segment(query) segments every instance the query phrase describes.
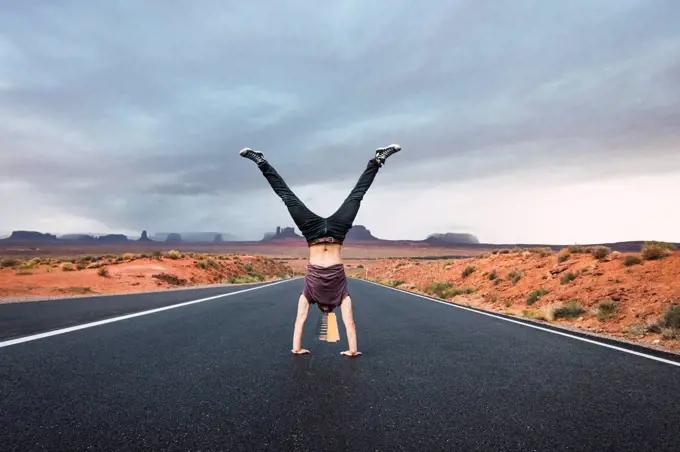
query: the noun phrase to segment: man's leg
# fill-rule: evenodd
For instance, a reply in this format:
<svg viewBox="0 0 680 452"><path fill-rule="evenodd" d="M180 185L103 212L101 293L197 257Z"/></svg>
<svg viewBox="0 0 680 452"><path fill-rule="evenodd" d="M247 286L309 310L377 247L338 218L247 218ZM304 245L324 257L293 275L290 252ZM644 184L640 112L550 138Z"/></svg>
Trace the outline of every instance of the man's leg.
<svg viewBox="0 0 680 452"><path fill-rule="evenodd" d="M303 236L307 236L315 233L317 229L321 226L323 219L309 210L287 185L283 179L278 173L268 162L261 151L255 151L249 148L245 148L240 151L240 155L257 163L258 167L267 180L274 191L283 201L287 208L293 220L300 230Z"/></svg>
<svg viewBox="0 0 680 452"><path fill-rule="evenodd" d="M354 321L351 296L347 295L344 299L341 305L341 313L347 336L349 350L341 352L342 355L353 356L361 355L362 353L358 351L357 344L356 326Z"/></svg>
<svg viewBox="0 0 680 452"><path fill-rule="evenodd" d="M293 341L293 347L291 352L295 354L307 354L311 351L302 348L302 344L301 344L304 327L310 307L307 298L301 293L298 303L298 307L294 330Z"/></svg>
<svg viewBox="0 0 680 452"><path fill-rule="evenodd" d="M375 158L370 160L355 186L338 210L328 218L328 225L332 232L343 237L352 226L360 207L361 202L365 194L371 186L378 171L388 157L402 149L399 145L395 144L387 147L377 149Z"/></svg>

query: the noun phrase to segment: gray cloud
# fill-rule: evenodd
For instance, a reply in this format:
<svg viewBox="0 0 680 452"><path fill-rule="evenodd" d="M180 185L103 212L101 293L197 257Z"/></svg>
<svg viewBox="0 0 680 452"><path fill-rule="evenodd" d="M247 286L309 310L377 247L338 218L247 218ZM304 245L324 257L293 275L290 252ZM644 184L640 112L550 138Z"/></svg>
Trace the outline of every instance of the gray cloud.
<svg viewBox="0 0 680 452"><path fill-rule="evenodd" d="M120 228L148 228L217 222L235 230L253 224L228 212L242 197L266 184L252 164L239 158L236 151L245 146L263 149L291 185L354 180L376 146L398 141L406 150L389 164L408 182L418 183L468 179L529 167L548 169L574 161L591 167L645 153L660 159L677 148L680 120L680 5L675 1L614 0L594 2L486 1L429 2L420 6L408 1L343 2L330 6L311 1L282 4L256 1L228 6L216 1L151 3L17 2L4 6L0 26L0 178L30 185L52 206Z"/></svg>

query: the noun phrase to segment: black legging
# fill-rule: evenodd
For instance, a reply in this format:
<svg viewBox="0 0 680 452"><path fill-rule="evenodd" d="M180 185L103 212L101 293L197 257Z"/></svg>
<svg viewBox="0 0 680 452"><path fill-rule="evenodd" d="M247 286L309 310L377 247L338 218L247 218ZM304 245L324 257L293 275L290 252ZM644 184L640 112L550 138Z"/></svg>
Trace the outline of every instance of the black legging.
<svg viewBox="0 0 680 452"><path fill-rule="evenodd" d="M371 185L380 167L375 159L371 159L353 189L336 212L327 218L320 217L307 208L301 200L295 195L275 169L267 162L260 163L258 166L276 194L281 198L287 207L292 218L304 237L308 242L320 238L331 237L341 242L344 241L346 233L351 229L354 220L359 210L361 201Z"/></svg>

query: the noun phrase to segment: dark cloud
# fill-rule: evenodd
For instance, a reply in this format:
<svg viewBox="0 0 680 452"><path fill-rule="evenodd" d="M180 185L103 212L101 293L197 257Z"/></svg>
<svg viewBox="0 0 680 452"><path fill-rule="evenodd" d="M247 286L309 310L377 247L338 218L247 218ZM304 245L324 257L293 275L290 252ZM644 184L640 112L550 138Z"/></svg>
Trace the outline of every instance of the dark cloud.
<svg viewBox="0 0 680 452"><path fill-rule="evenodd" d="M211 221L238 228L251 223L226 212L264 184L255 167L236 155L245 146L263 149L291 185L354 180L376 147L398 141L406 150L389 164L408 182L418 183L468 179L530 167L549 169L574 161L591 167L645 153L660 159L677 148L680 122L680 4L673 1L614 0L594 2L486 1L428 2L421 5L408 1L341 2L331 6L314 2L277 3L256 1L228 6L218 1L175 1L157 6L130 1L113 3L15 2L4 6L0 22L0 178L25 183L59 209L122 228L169 226L182 205L181 223ZM222 214L210 209L219 200Z"/></svg>

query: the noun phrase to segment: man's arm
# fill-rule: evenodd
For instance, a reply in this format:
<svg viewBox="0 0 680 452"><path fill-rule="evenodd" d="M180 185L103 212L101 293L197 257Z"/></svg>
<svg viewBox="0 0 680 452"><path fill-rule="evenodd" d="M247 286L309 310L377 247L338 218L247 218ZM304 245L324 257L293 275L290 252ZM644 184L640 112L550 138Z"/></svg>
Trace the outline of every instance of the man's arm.
<svg viewBox="0 0 680 452"><path fill-rule="evenodd" d="M341 310L343 321L345 327L349 346L349 350L341 352L341 354L349 356L357 356L362 354L357 349L357 341L356 328L353 315L351 296L347 296L343 301L341 305Z"/></svg>
<svg viewBox="0 0 680 452"><path fill-rule="evenodd" d="M298 307L294 330L293 341L293 347L291 351L295 354L303 354L310 353L310 351L302 348L301 344L304 327L308 314L310 305L305 296L302 293L299 298Z"/></svg>

